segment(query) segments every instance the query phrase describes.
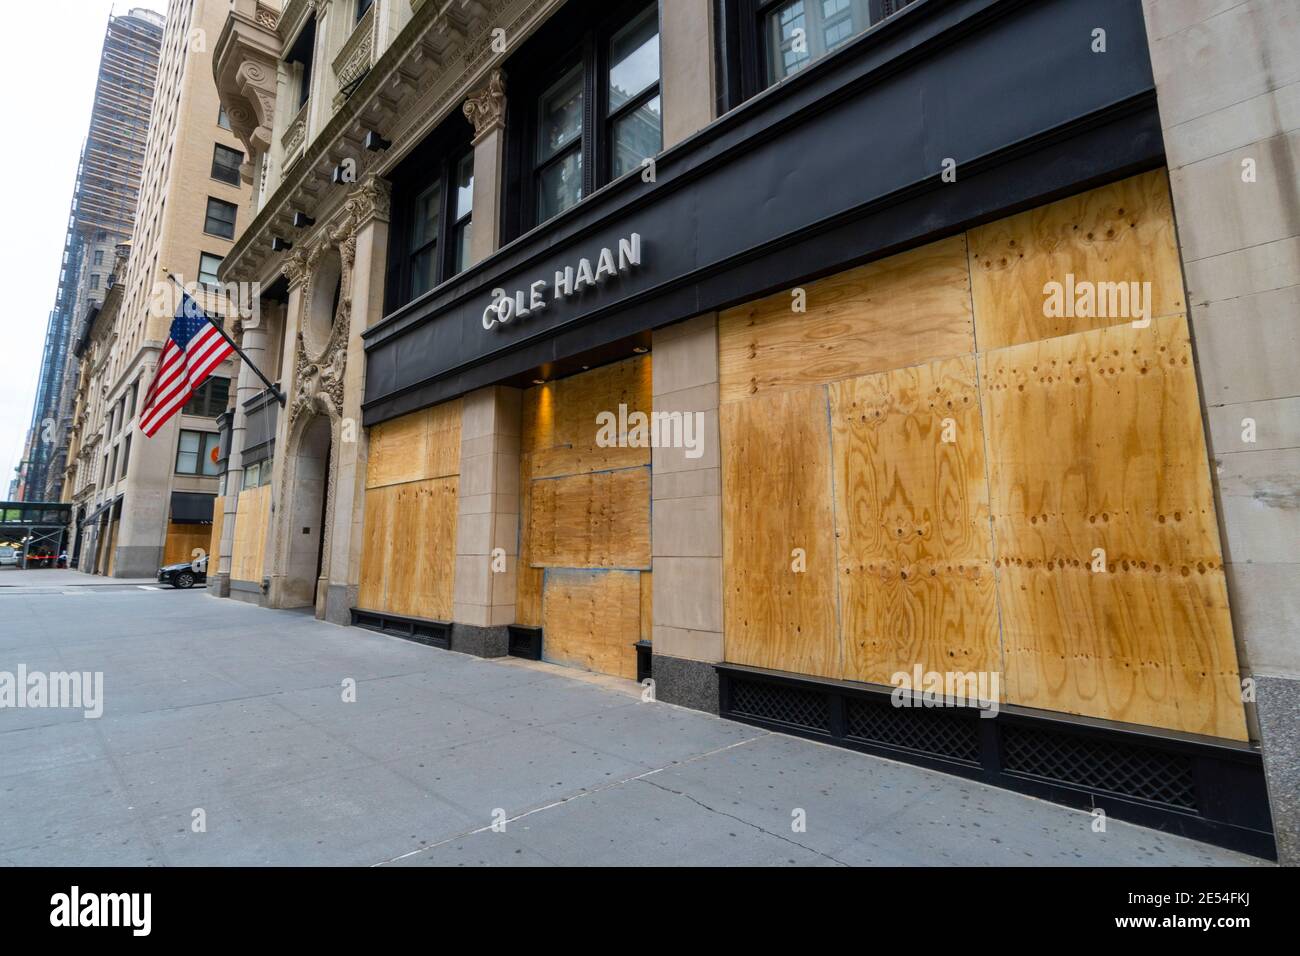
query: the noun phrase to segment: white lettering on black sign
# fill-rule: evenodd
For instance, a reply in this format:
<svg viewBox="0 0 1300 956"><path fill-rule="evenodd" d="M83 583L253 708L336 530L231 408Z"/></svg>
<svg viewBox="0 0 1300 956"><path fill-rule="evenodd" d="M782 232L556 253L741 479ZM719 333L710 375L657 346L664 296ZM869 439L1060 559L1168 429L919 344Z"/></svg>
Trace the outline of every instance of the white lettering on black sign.
<svg viewBox="0 0 1300 956"><path fill-rule="evenodd" d="M628 238L619 240L617 250L602 248L594 263L588 258L581 258L576 267L570 266L555 271L553 284L542 278L510 295L500 288L493 290L493 301L483 310L482 323L485 331L532 315L545 309L548 305L547 292L551 289L550 302L559 301L581 293L587 289L626 273L641 265L642 257L641 235L633 232Z"/></svg>

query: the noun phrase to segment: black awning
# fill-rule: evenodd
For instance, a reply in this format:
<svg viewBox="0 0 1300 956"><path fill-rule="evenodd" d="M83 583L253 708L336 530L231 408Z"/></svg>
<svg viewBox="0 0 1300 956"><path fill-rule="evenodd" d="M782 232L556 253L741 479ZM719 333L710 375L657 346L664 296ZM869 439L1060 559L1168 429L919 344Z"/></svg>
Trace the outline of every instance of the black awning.
<svg viewBox="0 0 1300 956"><path fill-rule="evenodd" d="M95 520L103 513L119 502L123 498L123 494L119 494L114 497L106 501L89 513L83 520L83 524L88 523Z"/></svg>
<svg viewBox="0 0 1300 956"><path fill-rule="evenodd" d="M212 521L215 495L202 493L178 492L173 492L171 499L171 521L178 523L206 523Z"/></svg>

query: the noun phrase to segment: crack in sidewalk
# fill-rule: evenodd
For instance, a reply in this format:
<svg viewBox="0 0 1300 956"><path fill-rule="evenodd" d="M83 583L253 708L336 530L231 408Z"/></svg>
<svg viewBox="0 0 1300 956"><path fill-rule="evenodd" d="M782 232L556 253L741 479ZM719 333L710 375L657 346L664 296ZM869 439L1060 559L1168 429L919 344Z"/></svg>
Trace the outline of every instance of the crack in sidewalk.
<svg viewBox="0 0 1300 956"><path fill-rule="evenodd" d="M598 787L586 788L561 799L522 812L497 823L462 831L439 841L370 865L376 867L400 861L479 834L505 827L524 818L556 808L585 797L605 792L628 783L644 779L676 766L680 766L742 746L771 735L765 731L754 736L659 767L623 778Z"/></svg>
<svg viewBox="0 0 1300 956"><path fill-rule="evenodd" d="M805 845L782 834L767 829L759 825L732 814L706 804L690 794L683 791L679 791L647 779L647 783L669 793L679 796L684 797L709 812L720 815L754 829L763 834L777 839L824 858L840 866L849 866L851 865L813 847Z"/></svg>

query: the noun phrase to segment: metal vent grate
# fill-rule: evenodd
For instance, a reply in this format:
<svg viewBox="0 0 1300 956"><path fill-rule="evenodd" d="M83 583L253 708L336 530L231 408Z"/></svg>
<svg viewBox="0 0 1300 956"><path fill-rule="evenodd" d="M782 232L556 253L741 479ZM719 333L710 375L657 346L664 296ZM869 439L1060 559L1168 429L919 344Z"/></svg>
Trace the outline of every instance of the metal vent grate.
<svg viewBox="0 0 1300 956"><path fill-rule="evenodd" d="M1150 801L1195 812L1198 806L1191 759L1183 754L1163 752L1145 747L1057 733L1037 728L1010 726L1003 730L1003 766L1008 771Z"/></svg>
<svg viewBox="0 0 1300 956"><path fill-rule="evenodd" d="M935 708L897 707L882 701L850 699L846 703L846 735L857 739L975 763L980 761L980 740L976 722L980 719L969 714Z"/></svg>
<svg viewBox="0 0 1300 956"><path fill-rule="evenodd" d="M758 681L737 680L731 684L731 711L737 714L823 732L829 732L829 705L827 695L794 687Z"/></svg>

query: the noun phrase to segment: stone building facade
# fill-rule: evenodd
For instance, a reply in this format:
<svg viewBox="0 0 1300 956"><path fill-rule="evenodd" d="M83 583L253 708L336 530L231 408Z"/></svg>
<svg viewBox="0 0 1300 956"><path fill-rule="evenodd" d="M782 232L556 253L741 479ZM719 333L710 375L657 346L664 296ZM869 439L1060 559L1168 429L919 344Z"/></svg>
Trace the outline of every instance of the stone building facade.
<svg viewBox="0 0 1300 956"><path fill-rule="evenodd" d="M282 410L248 368L241 368L210 590L487 656L515 651L654 683L659 699L945 769L1260 852L1296 855L1293 564L1280 545L1290 526L1260 516L1262 486L1284 503L1288 394L1282 372L1254 378L1235 357L1280 335L1294 236L1286 76L1267 65L1294 62L1295 14L1261 1L1196 18L1181 3L981 0L593 3L576 0L237 0L216 45L213 71L255 192L255 213L222 265L222 279L259 284L260 320L241 326L242 345L287 396ZM998 719L889 708L891 673L952 671L1003 676ZM612 444L596 435L601 413L701 422L696 442L644 446L623 429ZM1134 297L1123 309L1053 313L1043 296L1075 280ZM1223 149L1253 150L1255 193L1218 180ZM1217 100L1189 76L1209 35L1225 75ZM1241 410L1273 435L1264 450L1223 448ZM1251 308L1252 333L1228 347L1213 314Z"/></svg>

